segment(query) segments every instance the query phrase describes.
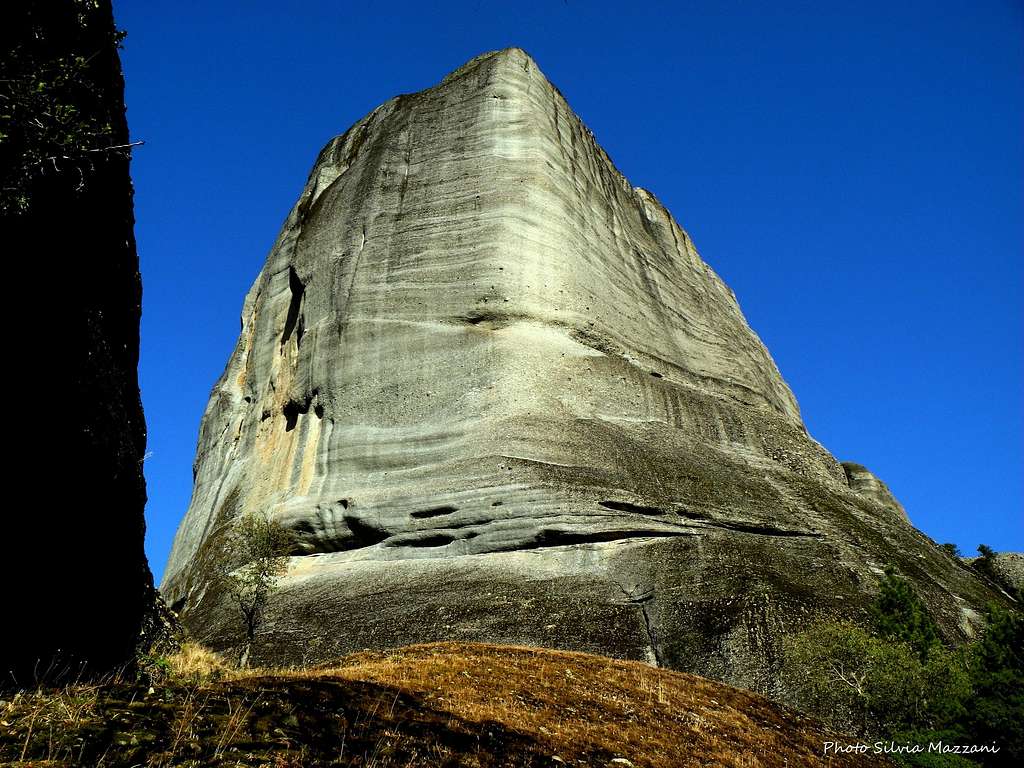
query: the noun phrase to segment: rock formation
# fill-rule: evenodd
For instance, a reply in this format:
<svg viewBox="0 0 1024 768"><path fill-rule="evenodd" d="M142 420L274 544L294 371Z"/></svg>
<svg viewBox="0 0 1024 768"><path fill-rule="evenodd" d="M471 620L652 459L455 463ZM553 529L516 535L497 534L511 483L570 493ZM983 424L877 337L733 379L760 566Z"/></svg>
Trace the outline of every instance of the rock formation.
<svg viewBox="0 0 1024 768"><path fill-rule="evenodd" d="M64 674L107 671L132 657L145 609L155 594L143 549L145 490L142 467L146 436L137 378L141 288L133 230L133 192L130 178L122 78L110 2L83 3L63 1L12 3L2 25L5 110L16 117L3 127L3 225L13 273L7 280L13 297L25 304L11 315L14 395L8 402L13 421L9 478L22 492L9 501L3 542L4 636L0 643L0 684L34 684L40 676L54 681Z"/></svg>
<svg viewBox="0 0 1024 768"><path fill-rule="evenodd" d="M909 518L901 505L891 492L887 485L883 482L864 466L853 462L842 462L842 466L848 484L851 489L860 495L872 499L895 515L904 519L909 523Z"/></svg>
<svg viewBox="0 0 1024 768"><path fill-rule="evenodd" d="M1024 592L1024 553L1012 552L995 553L993 569L1001 583L1009 588Z"/></svg>
<svg viewBox="0 0 1024 768"><path fill-rule="evenodd" d="M393 98L326 145L244 305L240 338L202 418L192 501L176 538L162 590L195 634L221 647L237 639L234 616L208 580L206 548L236 516L255 510L288 525L297 541L288 576L270 609L258 653L273 660L322 660L355 649L450 639L541 645L640 659L766 691L775 679L779 635L819 611L855 613L869 600L884 566L893 562L920 589L950 636L969 631L976 610L993 593L914 528L884 486L862 468L843 467L805 432L795 400L763 345L747 325L731 291L698 255L690 239L651 193L630 185L527 53L513 48L474 59L425 92Z"/></svg>
<svg viewBox="0 0 1024 768"><path fill-rule="evenodd" d="M984 577L987 577L993 586L1009 595L1018 594L1024 594L1024 553L1012 552L993 552L987 562L985 557L974 557L962 558L963 562L967 564Z"/></svg>

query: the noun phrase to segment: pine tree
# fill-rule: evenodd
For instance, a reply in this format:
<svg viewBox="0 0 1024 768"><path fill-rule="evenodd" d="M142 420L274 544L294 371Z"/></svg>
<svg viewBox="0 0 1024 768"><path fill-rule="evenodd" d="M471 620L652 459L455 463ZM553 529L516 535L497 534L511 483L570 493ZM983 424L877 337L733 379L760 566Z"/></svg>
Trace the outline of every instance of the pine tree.
<svg viewBox="0 0 1024 768"><path fill-rule="evenodd" d="M997 743L1001 748L997 758L985 762L995 765L1020 765L1024 757L1024 616L1017 612L1009 611L992 604L988 610L988 626L984 634L974 647L971 673L974 691L970 709L970 731L980 743Z"/></svg>
<svg viewBox="0 0 1024 768"><path fill-rule="evenodd" d="M891 565L886 570L881 585L881 592L870 608L878 633L884 638L906 642L918 655L922 661L926 659L930 650L939 643L938 630L924 603L907 580L901 577Z"/></svg>

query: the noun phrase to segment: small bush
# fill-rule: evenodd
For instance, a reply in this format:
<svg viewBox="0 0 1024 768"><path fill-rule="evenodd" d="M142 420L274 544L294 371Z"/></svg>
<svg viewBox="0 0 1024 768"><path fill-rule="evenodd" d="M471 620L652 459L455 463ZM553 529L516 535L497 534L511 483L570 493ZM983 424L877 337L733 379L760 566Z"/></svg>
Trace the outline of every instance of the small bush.
<svg viewBox="0 0 1024 768"><path fill-rule="evenodd" d="M218 655L194 641L186 641L174 653L162 654L152 651L137 658L137 666L140 680L152 686L158 686L177 683L199 684L220 679L228 670L228 666Z"/></svg>
<svg viewBox="0 0 1024 768"><path fill-rule="evenodd" d="M192 641L183 642L181 649L167 657L170 675L175 678L191 682L199 683L218 679L226 673L228 668L224 661L215 653L199 644Z"/></svg>

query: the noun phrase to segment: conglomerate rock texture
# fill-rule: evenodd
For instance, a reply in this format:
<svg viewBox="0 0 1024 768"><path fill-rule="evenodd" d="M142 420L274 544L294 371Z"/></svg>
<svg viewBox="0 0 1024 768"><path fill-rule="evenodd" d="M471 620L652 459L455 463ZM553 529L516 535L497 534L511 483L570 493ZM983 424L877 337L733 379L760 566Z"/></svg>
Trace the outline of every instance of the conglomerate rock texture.
<svg viewBox="0 0 1024 768"><path fill-rule="evenodd" d="M325 147L243 307L241 336L204 414L195 466L195 495L177 536L162 590L195 634L221 647L238 639L237 621L208 578L207 546L237 516L254 510L281 521L297 536L290 570L268 613L257 655L277 662L326 659L354 649L447 639L542 645L641 659L766 691L775 684L780 635L820 611L853 613L863 609L885 564L894 563L921 589L948 634L969 633L989 589L909 524L900 506L865 469L845 469L805 432L796 402L763 345L747 325L732 293L697 254L689 238L652 194L629 184L529 56L513 48L475 58L429 90L389 100Z"/></svg>

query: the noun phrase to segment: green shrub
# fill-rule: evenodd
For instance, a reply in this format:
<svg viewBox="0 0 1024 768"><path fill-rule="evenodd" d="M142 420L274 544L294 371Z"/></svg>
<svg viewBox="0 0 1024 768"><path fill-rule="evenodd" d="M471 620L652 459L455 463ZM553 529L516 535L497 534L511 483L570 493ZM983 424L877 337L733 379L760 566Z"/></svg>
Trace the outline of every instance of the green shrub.
<svg viewBox="0 0 1024 768"><path fill-rule="evenodd" d="M938 630L925 605L908 581L896 573L895 569L889 567L885 571L879 594L870 609L878 634L883 638L905 642L924 660L933 647L938 643Z"/></svg>
<svg viewBox="0 0 1024 768"><path fill-rule="evenodd" d="M939 643L937 629L923 602L904 579L887 569L880 593L870 610L875 625L870 629L848 621L822 621L785 640L787 681L800 706L840 730L855 729L859 735L901 743L927 744L941 741L947 744L998 745L998 753L975 755L976 762L960 755L931 752L891 756L899 764L928 768L961 768L974 765L1003 766L1024 764L1024 617L993 605L988 610L986 630L975 644L951 649Z"/></svg>
<svg viewBox="0 0 1024 768"><path fill-rule="evenodd" d="M787 667L795 671L789 682L802 706L841 730L852 725L863 735L887 734L913 727L939 728L964 713L964 702L971 692L964 653L935 646L923 660L909 643L880 637L851 622L820 622L788 640L786 644Z"/></svg>
<svg viewBox="0 0 1024 768"><path fill-rule="evenodd" d="M971 674L973 694L968 711L964 718L967 729L980 743L997 742L1001 747L1000 758L1006 762L990 761L994 764L1020 765L1024 759L1024 617L1019 613L1006 610L992 604L987 613L988 626L984 634L972 649Z"/></svg>

